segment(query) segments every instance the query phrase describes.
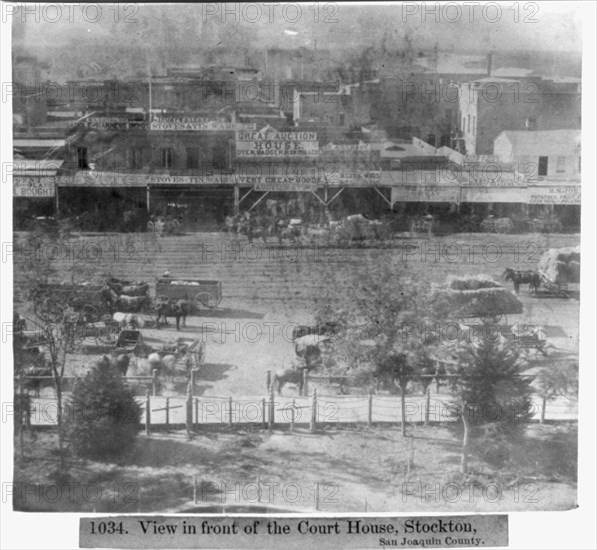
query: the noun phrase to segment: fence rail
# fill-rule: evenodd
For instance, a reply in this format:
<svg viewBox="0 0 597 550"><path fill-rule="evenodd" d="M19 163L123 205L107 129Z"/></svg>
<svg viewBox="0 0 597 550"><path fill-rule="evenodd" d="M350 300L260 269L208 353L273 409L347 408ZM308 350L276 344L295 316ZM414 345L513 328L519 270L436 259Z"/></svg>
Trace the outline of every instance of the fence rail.
<svg viewBox="0 0 597 550"><path fill-rule="evenodd" d="M186 427L189 432L203 427L247 425L257 425L270 430L274 427L288 426L292 431L296 425L308 426L312 430L321 425L340 424L358 424L403 423L400 395L319 395L315 389L312 396L298 396L290 397L274 395L236 398L221 396L207 396L197 397L188 392L187 396L152 396L148 388L146 396L135 398L143 410L141 421L148 435L152 428ZM455 422L459 419L454 410L449 396L435 394L429 391L424 395L411 395L406 398L404 421L410 424ZM551 402L539 396L534 396L532 409L520 419L524 422L551 420L576 420L578 416L577 401L560 398ZM51 426L56 424L56 398L29 398L28 406L23 408L27 417L25 424L33 426ZM481 413L496 420L500 412L494 404ZM75 413L66 402L63 414L67 417Z"/></svg>

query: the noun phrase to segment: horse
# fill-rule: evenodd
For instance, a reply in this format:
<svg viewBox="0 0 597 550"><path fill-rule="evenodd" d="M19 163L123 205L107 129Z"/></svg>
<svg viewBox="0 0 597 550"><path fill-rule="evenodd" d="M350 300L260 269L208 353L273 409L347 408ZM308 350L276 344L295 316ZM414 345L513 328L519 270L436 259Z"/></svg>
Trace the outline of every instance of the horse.
<svg viewBox="0 0 597 550"><path fill-rule="evenodd" d="M119 354L114 358L112 359L105 355L100 360L96 362L96 368L102 369L115 368L119 373L120 371L121 376L125 377L128 371L132 354Z"/></svg>
<svg viewBox="0 0 597 550"><path fill-rule="evenodd" d="M156 328L159 329L161 318L167 325L167 317L175 317L176 321L176 328L178 332L180 329L180 319L182 318L183 323L182 324L185 329L186 327L186 319L190 312L190 303L185 300L179 300L175 302L171 300L166 302L160 302L156 307L157 315L156 324Z"/></svg>
<svg viewBox="0 0 597 550"><path fill-rule="evenodd" d="M278 371L274 375L272 384L276 387L278 395L281 395L281 391L284 385L289 383L298 385L299 393L302 394L304 381L304 371L309 370L306 366L301 368L290 368Z"/></svg>
<svg viewBox="0 0 597 550"><path fill-rule="evenodd" d="M149 289L149 283L141 283L139 284L135 284L123 286L121 290L120 294L133 297L136 296L147 296Z"/></svg>
<svg viewBox="0 0 597 550"><path fill-rule="evenodd" d="M144 306L147 306L149 302L149 296L134 296L118 295L108 284L102 291L102 296L114 307L120 311L125 312L138 312L142 310Z"/></svg>
<svg viewBox="0 0 597 550"><path fill-rule="evenodd" d="M521 284L529 284L528 291L533 290L535 294L536 294L541 283L541 277L539 273L531 270L515 270L507 267L503 274L506 281L512 280L513 282L515 291L518 296Z"/></svg>

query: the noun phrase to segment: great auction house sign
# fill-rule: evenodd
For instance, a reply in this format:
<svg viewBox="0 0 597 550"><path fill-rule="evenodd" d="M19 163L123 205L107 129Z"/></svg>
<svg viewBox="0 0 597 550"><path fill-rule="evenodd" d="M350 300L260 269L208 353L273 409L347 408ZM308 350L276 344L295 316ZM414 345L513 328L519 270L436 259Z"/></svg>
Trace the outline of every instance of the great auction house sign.
<svg viewBox="0 0 597 550"><path fill-rule="evenodd" d="M309 157L315 157L319 155L319 143L317 137L317 132L305 131L279 132L271 127L267 126L259 131L240 131L236 133L236 158Z"/></svg>

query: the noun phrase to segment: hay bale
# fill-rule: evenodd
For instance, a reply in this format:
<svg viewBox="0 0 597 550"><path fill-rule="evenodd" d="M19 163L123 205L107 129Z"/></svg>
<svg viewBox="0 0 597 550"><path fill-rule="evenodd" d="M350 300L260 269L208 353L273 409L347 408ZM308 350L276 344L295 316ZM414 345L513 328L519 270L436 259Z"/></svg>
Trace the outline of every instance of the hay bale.
<svg viewBox="0 0 597 550"><path fill-rule="evenodd" d="M442 288L435 290L431 296L431 304L435 311L440 315L448 317L487 317L505 314L517 314L522 313L523 307L522 302L509 290L502 287L482 288L475 290L457 290Z"/></svg>
<svg viewBox="0 0 597 550"><path fill-rule="evenodd" d="M538 264L538 269L546 275L546 277L557 284L580 283L580 247L572 248L550 249L543 253L540 258Z"/></svg>
<svg viewBox="0 0 597 550"><path fill-rule="evenodd" d="M449 287L453 290L477 290L485 288L498 288L502 286L487 275L479 275L477 276L470 276L454 278L449 283Z"/></svg>

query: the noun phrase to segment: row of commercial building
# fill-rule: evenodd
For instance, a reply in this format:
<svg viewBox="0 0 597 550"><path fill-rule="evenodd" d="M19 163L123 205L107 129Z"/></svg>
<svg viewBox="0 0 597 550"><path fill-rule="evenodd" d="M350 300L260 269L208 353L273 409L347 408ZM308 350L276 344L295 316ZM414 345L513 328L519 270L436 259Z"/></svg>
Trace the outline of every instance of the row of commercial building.
<svg viewBox="0 0 597 550"><path fill-rule="evenodd" d="M367 212L373 215L406 207L425 211L466 208L507 213L512 210L540 215L541 211L566 211L566 219L578 218L580 199L580 87L575 79L527 77L514 80L490 76L465 83L413 74L409 79L383 78L351 84L281 80L265 82L249 71L236 71L230 79L205 80L205 71L175 70L165 78L153 78L145 82L81 82L35 89L23 82L13 90L14 153L13 180L16 220L43 214L77 215L88 211L120 213L132 209L157 214L175 210L198 226L204 221L222 223L224 214L262 208L268 199L284 200L302 196L314 208L338 209L338 213Z"/></svg>

